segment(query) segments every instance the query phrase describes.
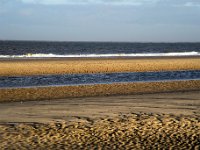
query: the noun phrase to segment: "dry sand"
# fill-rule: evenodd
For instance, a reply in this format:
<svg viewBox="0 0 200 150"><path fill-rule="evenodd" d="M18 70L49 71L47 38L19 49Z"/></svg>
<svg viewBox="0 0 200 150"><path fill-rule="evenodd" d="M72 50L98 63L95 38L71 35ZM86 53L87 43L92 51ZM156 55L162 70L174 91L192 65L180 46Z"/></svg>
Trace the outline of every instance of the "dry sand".
<svg viewBox="0 0 200 150"><path fill-rule="evenodd" d="M157 57L155 58L105 58L99 59L101 58L79 59L51 59L8 59L0 60L0 76L32 75L49 74L53 74L76 73L94 73L127 72L155 71L178 70L200 70L200 58L198 57Z"/></svg>
<svg viewBox="0 0 200 150"><path fill-rule="evenodd" d="M200 122L199 118L189 116L157 115L155 114L150 116L145 114L132 114L132 115L114 118L111 119L107 118L90 123L84 122L65 122L46 124L41 124L37 123L31 124L24 123L18 124L0 125L0 149L34 149L38 150L45 149L72 149L76 150L81 149L104 149L108 150L113 149L122 149L120 150L129 149L172 149L181 150L185 149L198 150L200 149Z"/></svg>
<svg viewBox="0 0 200 150"><path fill-rule="evenodd" d="M185 91L189 91L200 90L200 80L187 80L185 81L175 81L149 82L145 82L123 83L104 84L86 85L64 86L39 87L21 88L11 88L3 89L5 88L0 88L0 102L17 101L37 100L52 99L56 99L74 97L89 97L94 96L115 95L123 95L132 94L151 93L170 92Z"/></svg>
<svg viewBox="0 0 200 150"><path fill-rule="evenodd" d="M21 102L7 103L2 103L0 106L0 118L2 123L0 126L0 149L85 149L194 149L199 150L200 146L200 93L198 90L197 92L156 94L108 97L82 98L66 99L55 101L36 101L20 103ZM7 113L7 118L3 115Z"/></svg>

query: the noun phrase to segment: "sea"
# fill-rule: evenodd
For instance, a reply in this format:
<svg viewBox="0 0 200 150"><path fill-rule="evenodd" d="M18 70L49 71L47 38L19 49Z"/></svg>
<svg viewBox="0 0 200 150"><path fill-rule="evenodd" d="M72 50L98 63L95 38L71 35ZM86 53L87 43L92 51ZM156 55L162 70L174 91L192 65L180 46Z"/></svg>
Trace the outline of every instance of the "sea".
<svg viewBox="0 0 200 150"><path fill-rule="evenodd" d="M64 42L42 41L0 41L0 59L14 59L23 58L27 59L32 58L78 58L87 57L85 58L93 57L97 58L116 57L161 57L170 56L174 57L185 56L200 56L200 43L164 43L126 42ZM200 80L200 70L187 71L185 70L179 70L181 71L149 72L142 72L110 73L88 74L75 74L53 75L24 76L0 76L0 88L32 87L45 86L73 85L94 84L108 84L126 82L147 82L160 81L183 80Z"/></svg>

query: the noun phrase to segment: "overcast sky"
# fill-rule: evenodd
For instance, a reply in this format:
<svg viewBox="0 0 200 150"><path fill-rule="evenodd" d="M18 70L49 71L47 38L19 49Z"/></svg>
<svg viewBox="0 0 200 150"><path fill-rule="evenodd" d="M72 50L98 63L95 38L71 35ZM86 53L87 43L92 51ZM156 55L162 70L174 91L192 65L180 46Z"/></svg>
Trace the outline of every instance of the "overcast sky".
<svg viewBox="0 0 200 150"><path fill-rule="evenodd" d="M0 39L5 40L35 40L68 41L118 41L141 42L182 42L186 41L191 42L195 42L200 41L200 0L0 0Z"/></svg>

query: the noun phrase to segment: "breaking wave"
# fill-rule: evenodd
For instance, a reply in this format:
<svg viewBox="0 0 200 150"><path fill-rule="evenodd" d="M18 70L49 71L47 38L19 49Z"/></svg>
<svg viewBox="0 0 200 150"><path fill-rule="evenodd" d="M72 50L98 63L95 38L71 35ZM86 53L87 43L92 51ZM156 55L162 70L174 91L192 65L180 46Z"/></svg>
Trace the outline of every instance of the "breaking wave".
<svg viewBox="0 0 200 150"><path fill-rule="evenodd" d="M191 52L183 52L165 53L138 53L126 54L122 53L112 54L78 54L80 55L76 54L72 55L68 54L64 55L52 54L53 53L47 54L41 54L43 53L34 54L30 53L22 55L0 55L0 58L82 58L99 57L154 57L171 56L200 56L200 52L196 52L195 51Z"/></svg>

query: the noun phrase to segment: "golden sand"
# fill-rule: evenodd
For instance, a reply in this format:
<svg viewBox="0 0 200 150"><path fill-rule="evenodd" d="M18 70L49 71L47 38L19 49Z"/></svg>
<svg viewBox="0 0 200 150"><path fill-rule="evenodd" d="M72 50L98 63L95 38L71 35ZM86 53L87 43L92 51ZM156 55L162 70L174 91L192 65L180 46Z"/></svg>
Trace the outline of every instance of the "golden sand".
<svg viewBox="0 0 200 150"><path fill-rule="evenodd" d="M113 118L105 118L94 121L88 120L84 122L57 122L45 124L33 123L27 123L5 124L0 125L0 149L70 149L118 149L189 149L200 150L200 123L199 116L181 116L167 115L136 113L138 114L124 115Z"/></svg>
<svg viewBox="0 0 200 150"><path fill-rule="evenodd" d="M6 76L27 75L31 75L52 74L78 73L100 73L123 72L131 72L152 71L156 71L179 70L200 70L200 58L198 57L180 58L182 57L160 58L113 58L101 59L99 58L83 59L28 59L0 60L0 76Z"/></svg>
<svg viewBox="0 0 200 150"><path fill-rule="evenodd" d="M48 99L56 99L74 97L83 97L94 96L115 95L140 94L145 93L154 93L167 92L188 91L199 90L200 88L200 80L190 80L186 81L178 81L156 82L146 82L124 83L103 84L89 85L67 86L61 86L43 87L21 88L16 88L0 89L0 102L13 101L39 100Z"/></svg>

